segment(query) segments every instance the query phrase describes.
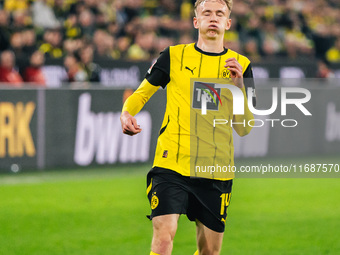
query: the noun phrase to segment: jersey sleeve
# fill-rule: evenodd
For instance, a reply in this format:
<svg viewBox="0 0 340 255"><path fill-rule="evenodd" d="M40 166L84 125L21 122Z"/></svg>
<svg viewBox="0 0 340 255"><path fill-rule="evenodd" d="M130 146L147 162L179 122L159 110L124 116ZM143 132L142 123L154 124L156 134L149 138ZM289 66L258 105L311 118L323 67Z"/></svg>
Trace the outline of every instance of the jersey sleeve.
<svg viewBox="0 0 340 255"><path fill-rule="evenodd" d="M150 98L159 88L159 86L154 86L149 83L145 78L143 81L136 91L129 97L128 97L123 106L122 111L122 112L126 111L133 116L134 116L142 109L145 104Z"/></svg>
<svg viewBox="0 0 340 255"><path fill-rule="evenodd" d="M242 115L234 115L233 118L233 123L235 123L235 125L233 125L234 130L239 134L237 135L243 136L247 135L251 130L252 128L253 127L249 125L249 120L253 119L254 117L248 106L248 98L247 91L248 93L248 88L252 88L253 104L255 107L256 103L255 90L255 86L253 76L251 63L249 63L246 69L243 74L244 82L244 86L242 89L242 91L244 95L244 105L245 113ZM239 123L244 123L242 124Z"/></svg>
<svg viewBox="0 0 340 255"><path fill-rule="evenodd" d="M250 62L244 73L243 74L245 89L248 98L248 88L252 88L253 95L252 102L253 100L253 104L254 108L256 105L256 101L255 86L252 69L252 66Z"/></svg>
<svg viewBox="0 0 340 255"><path fill-rule="evenodd" d="M169 47L162 51L160 56L156 61L150 68L146 74L145 77L148 81L151 84L155 86L160 86L164 89L166 86L170 81L170 52Z"/></svg>

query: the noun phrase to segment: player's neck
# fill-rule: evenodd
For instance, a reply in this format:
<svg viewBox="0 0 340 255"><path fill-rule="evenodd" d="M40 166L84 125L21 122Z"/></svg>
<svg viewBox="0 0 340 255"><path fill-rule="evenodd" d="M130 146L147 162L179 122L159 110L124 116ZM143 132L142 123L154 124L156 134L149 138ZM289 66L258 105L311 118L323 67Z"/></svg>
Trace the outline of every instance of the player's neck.
<svg viewBox="0 0 340 255"><path fill-rule="evenodd" d="M204 40L204 39L199 37L198 41L197 42L197 47L203 51L205 52L216 53L220 53L224 51L223 42L223 40Z"/></svg>

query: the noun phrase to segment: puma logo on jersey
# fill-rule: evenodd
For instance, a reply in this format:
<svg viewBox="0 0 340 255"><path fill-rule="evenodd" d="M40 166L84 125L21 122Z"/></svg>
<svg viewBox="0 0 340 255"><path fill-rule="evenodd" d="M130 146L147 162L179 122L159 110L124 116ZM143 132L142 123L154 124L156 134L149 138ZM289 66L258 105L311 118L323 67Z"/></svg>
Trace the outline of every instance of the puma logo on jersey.
<svg viewBox="0 0 340 255"><path fill-rule="evenodd" d="M195 67L192 69L188 68L190 67L185 66L185 69L189 70L189 72L190 70L193 76L194 74L194 70L197 68Z"/></svg>

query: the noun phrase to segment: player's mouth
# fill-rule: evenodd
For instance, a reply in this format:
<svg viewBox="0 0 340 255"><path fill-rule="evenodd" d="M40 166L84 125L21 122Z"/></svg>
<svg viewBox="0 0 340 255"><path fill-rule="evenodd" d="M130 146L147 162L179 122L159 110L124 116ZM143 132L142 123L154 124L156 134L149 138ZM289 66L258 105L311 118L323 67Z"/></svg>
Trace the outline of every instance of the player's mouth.
<svg viewBox="0 0 340 255"><path fill-rule="evenodd" d="M210 28L218 28L218 26L213 24L212 24L208 26L210 27L208 28L212 27Z"/></svg>
<svg viewBox="0 0 340 255"><path fill-rule="evenodd" d="M209 25L208 28L211 29L218 29L218 26L216 25Z"/></svg>

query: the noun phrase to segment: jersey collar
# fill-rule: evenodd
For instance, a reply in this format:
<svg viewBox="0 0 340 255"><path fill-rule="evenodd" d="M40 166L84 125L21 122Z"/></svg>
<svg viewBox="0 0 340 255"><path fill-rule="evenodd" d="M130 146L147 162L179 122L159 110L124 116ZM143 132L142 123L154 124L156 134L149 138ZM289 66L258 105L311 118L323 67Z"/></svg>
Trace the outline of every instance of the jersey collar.
<svg viewBox="0 0 340 255"><path fill-rule="evenodd" d="M198 47L196 42L194 45L194 46L197 51L203 54L211 56L220 56L226 54L228 50L229 49L225 48L224 49L222 52L218 53L207 52L202 50L199 48Z"/></svg>

